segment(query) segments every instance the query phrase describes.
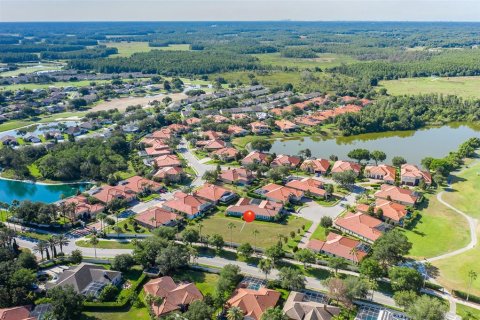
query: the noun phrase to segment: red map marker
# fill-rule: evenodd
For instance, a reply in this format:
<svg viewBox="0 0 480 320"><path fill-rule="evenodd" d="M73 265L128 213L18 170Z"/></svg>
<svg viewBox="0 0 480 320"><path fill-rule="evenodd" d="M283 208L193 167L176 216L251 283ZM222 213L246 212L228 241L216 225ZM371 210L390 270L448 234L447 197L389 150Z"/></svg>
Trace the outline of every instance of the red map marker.
<svg viewBox="0 0 480 320"><path fill-rule="evenodd" d="M249 223L254 221L255 219L255 213L253 211L249 210L248 210L244 212L243 217L244 221Z"/></svg>

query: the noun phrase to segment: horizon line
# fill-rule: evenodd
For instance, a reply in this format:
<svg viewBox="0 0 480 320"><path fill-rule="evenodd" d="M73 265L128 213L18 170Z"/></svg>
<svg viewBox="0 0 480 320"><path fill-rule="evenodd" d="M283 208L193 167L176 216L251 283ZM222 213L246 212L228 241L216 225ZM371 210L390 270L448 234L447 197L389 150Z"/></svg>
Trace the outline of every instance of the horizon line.
<svg viewBox="0 0 480 320"><path fill-rule="evenodd" d="M167 23L176 22L180 23L184 22L199 23L209 23L216 22L220 23L231 22L243 22L247 23L262 22L305 22L320 23L324 22L345 23L376 23L374 22L383 23L480 23L480 20L306 20L284 19L276 19L274 20L28 20L30 21L24 20L0 21L0 24L9 23L70 23L74 22L79 23L90 23L94 22L109 23L121 22L126 23L143 23L147 22L152 23Z"/></svg>

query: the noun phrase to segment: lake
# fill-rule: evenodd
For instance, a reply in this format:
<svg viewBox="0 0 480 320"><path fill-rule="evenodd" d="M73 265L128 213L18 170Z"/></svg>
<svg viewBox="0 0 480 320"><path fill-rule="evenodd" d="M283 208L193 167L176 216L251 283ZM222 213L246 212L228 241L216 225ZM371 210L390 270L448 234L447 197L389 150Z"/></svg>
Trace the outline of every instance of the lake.
<svg viewBox="0 0 480 320"><path fill-rule="evenodd" d="M23 181L15 181L0 179L0 201L11 204L13 200L20 200L18 201L26 200L49 203L55 202L61 199L62 195L67 196L71 196L76 194L77 190L85 190L88 184L63 184L53 185L39 184Z"/></svg>
<svg viewBox="0 0 480 320"><path fill-rule="evenodd" d="M283 139L275 141L270 151L279 154L288 154L293 155L304 149L309 148L315 157L329 158L330 155L336 155L341 159L348 160L347 154L352 150L358 148L363 148L371 151L376 150L380 150L386 153L387 157L386 163L390 163L390 160L395 156L402 156L409 162L419 165L422 159L428 156L440 158L446 156L451 151L456 151L459 145L471 137L480 137L480 126L476 126L468 124L459 123L438 127L434 127L412 131L401 131L377 133L365 134L347 137L324 139L321 137L315 137L299 138L288 140Z"/></svg>

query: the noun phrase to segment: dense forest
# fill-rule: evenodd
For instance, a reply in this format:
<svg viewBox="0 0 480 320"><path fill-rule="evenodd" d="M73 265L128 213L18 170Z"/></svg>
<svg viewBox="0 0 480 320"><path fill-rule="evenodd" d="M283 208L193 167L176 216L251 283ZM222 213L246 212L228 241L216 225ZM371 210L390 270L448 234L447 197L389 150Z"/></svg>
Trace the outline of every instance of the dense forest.
<svg viewBox="0 0 480 320"><path fill-rule="evenodd" d="M473 101L465 100L455 96L446 96L431 94L429 95L406 96L396 97L387 97L381 98L373 104L365 107L358 113L350 113L338 116L335 121L344 135L352 135L373 132L379 132L397 130L410 130L417 129L424 126L429 123L445 123L455 121L480 121L480 100Z"/></svg>

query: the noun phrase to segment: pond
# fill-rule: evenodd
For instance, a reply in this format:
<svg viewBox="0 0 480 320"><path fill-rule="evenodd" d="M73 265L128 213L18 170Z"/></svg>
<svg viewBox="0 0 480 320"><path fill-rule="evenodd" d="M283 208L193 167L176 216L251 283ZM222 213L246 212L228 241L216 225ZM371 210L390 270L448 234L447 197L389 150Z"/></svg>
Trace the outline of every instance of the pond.
<svg viewBox="0 0 480 320"><path fill-rule="evenodd" d="M347 154L352 150L358 148L363 148L371 151L376 150L380 150L386 153L387 157L386 163L390 163L390 160L395 156L403 156L408 162L419 165L422 159L428 156L435 157L444 157L451 151L456 151L459 145L471 137L480 137L480 125L476 125L461 123L457 123L438 127L434 127L412 131L400 131L366 134L354 136L325 139L321 137L314 137L300 138L288 140L276 140L273 145L270 151L279 154L288 154L293 155L306 148L310 149L313 156L317 157L328 158L332 155L336 155L340 159L348 160Z"/></svg>
<svg viewBox="0 0 480 320"><path fill-rule="evenodd" d="M9 130L0 132L0 138L7 136L12 136L17 138L22 136L25 133L36 136L46 134L44 133L48 131L55 130L66 129L70 127L75 127L81 123L78 121L56 121L58 122L53 122L38 124L33 124L22 128Z"/></svg>
<svg viewBox="0 0 480 320"><path fill-rule="evenodd" d="M83 191L87 188L88 184L56 184L52 185L48 184L41 184L24 181L5 180L0 178L0 201L11 204L13 200L29 200L33 202L39 202L52 203L61 199L62 195L66 197L71 196L76 194L77 190Z"/></svg>

